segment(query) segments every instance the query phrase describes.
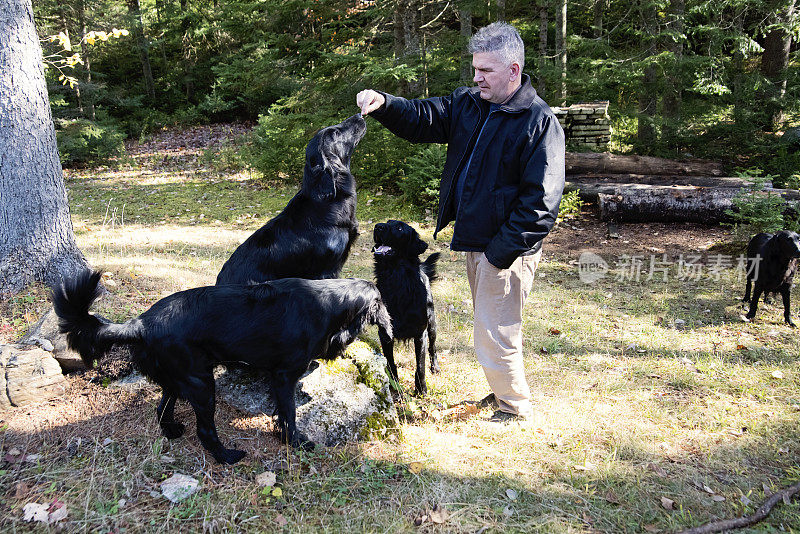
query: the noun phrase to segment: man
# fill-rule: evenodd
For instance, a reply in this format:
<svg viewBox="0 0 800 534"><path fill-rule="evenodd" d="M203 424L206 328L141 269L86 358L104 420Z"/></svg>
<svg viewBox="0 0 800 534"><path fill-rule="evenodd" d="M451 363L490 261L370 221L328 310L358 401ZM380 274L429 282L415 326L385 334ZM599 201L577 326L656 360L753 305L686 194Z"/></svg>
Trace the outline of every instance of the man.
<svg viewBox="0 0 800 534"><path fill-rule="evenodd" d="M470 39L469 50L473 55L474 81L478 87L461 87L448 96L419 100L409 100L372 90L361 91L355 98L363 116L370 114L396 135L413 142L449 143L440 188L440 203L434 236L451 221L455 221L451 249L466 252L466 267L474 305L474 341L477 358L491 387L498 410L493 419L528 418L531 414L530 391L525 376L522 352L522 312L541 254L541 243L555 222L564 185L565 165L564 133L554 114L532 87L529 76L521 73L524 62L524 45L516 29L509 24L498 22L481 29Z"/></svg>

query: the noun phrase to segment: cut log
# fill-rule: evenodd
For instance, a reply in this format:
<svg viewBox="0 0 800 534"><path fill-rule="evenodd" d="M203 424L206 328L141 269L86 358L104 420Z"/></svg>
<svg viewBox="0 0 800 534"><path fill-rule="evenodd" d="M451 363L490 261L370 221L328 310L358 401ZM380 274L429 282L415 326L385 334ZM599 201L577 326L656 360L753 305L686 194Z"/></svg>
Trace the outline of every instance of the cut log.
<svg viewBox="0 0 800 534"><path fill-rule="evenodd" d="M623 187L617 187L613 193L599 193L597 197L601 220L610 220L624 222L692 222L708 224L717 224L731 220L725 211L733 206L732 200L739 190L735 188L710 188L679 186L664 187L645 185L629 184Z"/></svg>
<svg viewBox="0 0 800 534"><path fill-rule="evenodd" d="M735 177L706 176L686 175L648 175L627 173L613 174L609 173L595 174L576 174L567 176L567 183L576 188L581 186L588 187L595 185L620 184L644 184L664 186L688 186L711 187L734 187L739 188L746 187L750 181L746 179ZM771 182L766 182L765 187L772 187Z"/></svg>
<svg viewBox="0 0 800 534"><path fill-rule="evenodd" d="M594 173L619 174L670 175L719 176L724 176L723 164L705 160L685 160L679 161L653 157L618 155L606 153L578 153L568 152L566 156L566 175Z"/></svg>

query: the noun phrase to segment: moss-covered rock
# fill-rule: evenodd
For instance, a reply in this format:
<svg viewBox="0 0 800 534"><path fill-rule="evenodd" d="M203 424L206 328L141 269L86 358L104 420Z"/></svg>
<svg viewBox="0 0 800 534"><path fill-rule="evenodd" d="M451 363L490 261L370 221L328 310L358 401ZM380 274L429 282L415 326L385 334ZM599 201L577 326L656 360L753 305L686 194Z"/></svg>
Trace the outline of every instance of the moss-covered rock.
<svg viewBox="0 0 800 534"><path fill-rule="evenodd" d="M307 373L300 380L296 393L298 428L316 443L329 446L350 441L372 439L383 437L399 428L398 416L392 400L383 356L360 340L347 347L344 357L332 361L314 362ZM274 414L275 408L267 378L237 369L217 372L217 394L221 400L251 414Z"/></svg>

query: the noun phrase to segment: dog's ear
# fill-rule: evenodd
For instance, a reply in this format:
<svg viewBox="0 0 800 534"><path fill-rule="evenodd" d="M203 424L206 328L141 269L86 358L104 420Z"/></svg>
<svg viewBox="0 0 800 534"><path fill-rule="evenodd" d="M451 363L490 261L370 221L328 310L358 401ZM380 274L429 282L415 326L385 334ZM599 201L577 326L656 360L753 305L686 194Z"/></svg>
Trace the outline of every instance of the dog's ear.
<svg viewBox="0 0 800 534"><path fill-rule="evenodd" d="M304 174L302 188L305 195L316 201L332 200L336 194L335 180L332 171L329 167L322 165L317 165L311 166L307 164L304 169Z"/></svg>
<svg viewBox="0 0 800 534"><path fill-rule="evenodd" d="M413 245L413 249L415 254L417 255L421 254L426 251L428 247L427 243L422 240L416 237L416 241Z"/></svg>

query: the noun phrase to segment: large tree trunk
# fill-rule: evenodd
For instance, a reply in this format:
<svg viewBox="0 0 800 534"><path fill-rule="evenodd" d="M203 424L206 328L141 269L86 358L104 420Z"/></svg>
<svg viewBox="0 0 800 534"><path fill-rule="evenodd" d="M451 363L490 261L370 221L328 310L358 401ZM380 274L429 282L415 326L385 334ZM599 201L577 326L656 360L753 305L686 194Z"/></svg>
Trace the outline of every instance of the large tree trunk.
<svg viewBox="0 0 800 534"><path fill-rule="evenodd" d="M468 50L468 45L469 41L472 36L472 13L470 7L463 7L458 10L459 17L462 52L461 51L460 77L462 84L466 85L470 83L473 77L472 72L472 56Z"/></svg>
<svg viewBox="0 0 800 534"><path fill-rule="evenodd" d="M545 80L544 73L548 49L548 6L549 0L539 0L539 53L538 64L539 68L537 90L540 95L544 95L545 89Z"/></svg>
<svg viewBox="0 0 800 534"><path fill-rule="evenodd" d="M787 84L787 69L793 36L784 27L777 27L766 34L764 41L764 49L761 65L761 72L773 84L766 92L765 104L766 114L762 125L765 130L773 130L778 129L783 121L784 101ZM785 13L777 13L778 22L789 24L795 19L795 1L792 1Z"/></svg>
<svg viewBox="0 0 800 534"><path fill-rule="evenodd" d="M733 207L733 199L740 190L736 188L711 188L676 186L678 187L667 187L629 184L617 188L613 194L598 194L598 203L601 220L611 220L629 222L692 222L708 224L717 224L731 219L725 212Z"/></svg>
<svg viewBox="0 0 800 534"><path fill-rule="evenodd" d="M139 0L128 0L128 8L133 30L132 33L137 43L138 48L143 71L143 77L146 91L151 100L155 100L155 88L151 65L149 55L149 44L145 35L142 20Z"/></svg>
<svg viewBox="0 0 800 534"><path fill-rule="evenodd" d="M560 76L559 95L558 99L561 105L565 105L567 96L566 80L567 72L567 54L566 43L567 21L567 0L558 0L556 12L556 52L558 60Z"/></svg>
<svg viewBox="0 0 800 534"><path fill-rule="evenodd" d="M43 281L52 286L86 267L86 262L75 243L43 71L41 50L34 23L31 0L8 0L0 4L0 163L0 279L0 293L17 292L34 280Z"/></svg>

